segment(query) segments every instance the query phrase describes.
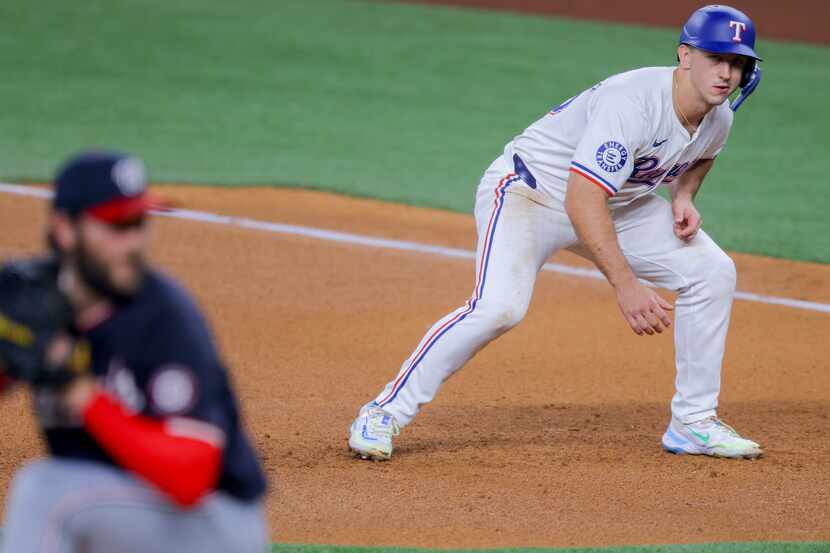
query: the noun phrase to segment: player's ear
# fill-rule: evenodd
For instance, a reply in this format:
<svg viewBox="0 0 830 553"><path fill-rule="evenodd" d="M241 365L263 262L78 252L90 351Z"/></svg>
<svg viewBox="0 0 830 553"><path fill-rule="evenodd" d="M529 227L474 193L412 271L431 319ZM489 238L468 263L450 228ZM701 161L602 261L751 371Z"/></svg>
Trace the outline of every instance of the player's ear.
<svg viewBox="0 0 830 553"><path fill-rule="evenodd" d="M74 250L77 240L77 230L73 220L68 214L58 211L53 211L50 215L49 222L47 229L47 240L52 250L56 253L61 254Z"/></svg>
<svg viewBox="0 0 830 553"><path fill-rule="evenodd" d="M679 45L677 50L678 66L683 69L690 69L691 63L692 48L685 44Z"/></svg>

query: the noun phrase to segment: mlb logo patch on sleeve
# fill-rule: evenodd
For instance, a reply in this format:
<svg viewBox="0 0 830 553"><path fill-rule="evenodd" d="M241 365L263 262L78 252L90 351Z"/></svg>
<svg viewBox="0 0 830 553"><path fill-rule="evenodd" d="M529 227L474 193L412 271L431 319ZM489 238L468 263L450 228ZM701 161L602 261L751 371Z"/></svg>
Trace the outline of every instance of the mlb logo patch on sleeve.
<svg viewBox="0 0 830 553"><path fill-rule="evenodd" d="M196 377L190 368L179 365L166 365L157 370L149 383L149 393L151 406L154 412L163 416L180 415L189 411L195 404L198 398Z"/></svg>

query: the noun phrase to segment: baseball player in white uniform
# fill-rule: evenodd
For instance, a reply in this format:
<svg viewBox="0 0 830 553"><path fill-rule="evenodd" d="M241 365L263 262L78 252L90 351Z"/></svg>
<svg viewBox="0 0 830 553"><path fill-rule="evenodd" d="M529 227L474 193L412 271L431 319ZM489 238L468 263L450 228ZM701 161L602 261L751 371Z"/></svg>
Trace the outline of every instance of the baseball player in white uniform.
<svg viewBox="0 0 830 553"><path fill-rule="evenodd" d="M491 341L519 323L526 313L538 271L551 255L564 247L592 260L612 284L622 314L635 333L650 336L674 325L677 377L670 422L661 442L668 452L750 459L762 455L761 445L743 437L717 417L722 364L736 279L735 264L702 229L694 198L727 139L734 112L761 80L753 24L744 13L726 6L707 6L693 13L681 32L677 67L647 67L612 76L557 106L506 145L503 153L490 165L479 184L475 206L478 237L475 289L465 304L433 325L397 374L373 400L362 407L350 428L349 447L362 458L380 460L392 457L392 440L436 394L442 383ZM640 279L677 293L674 307ZM654 193L661 185L669 187L671 202ZM741 96L730 105L727 99L740 86ZM676 311L673 324L667 311Z"/></svg>

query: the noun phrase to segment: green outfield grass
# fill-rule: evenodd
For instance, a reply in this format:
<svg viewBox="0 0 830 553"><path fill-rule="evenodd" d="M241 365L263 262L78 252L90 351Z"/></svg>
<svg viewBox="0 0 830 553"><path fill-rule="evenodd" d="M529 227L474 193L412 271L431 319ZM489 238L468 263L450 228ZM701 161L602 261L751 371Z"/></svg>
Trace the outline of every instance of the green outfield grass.
<svg viewBox="0 0 830 553"><path fill-rule="evenodd" d="M513 548L478 550L463 549L444 550L413 548L382 548L292 545L274 545L271 553L825 553L830 551L830 543L808 542L760 542L758 543L733 543L689 545L638 546L601 548Z"/></svg>
<svg viewBox="0 0 830 553"><path fill-rule="evenodd" d="M638 66L673 64L676 31L447 8L337 0L252 0L236 2L213 0L141 0L136 2L33 0L8 0L0 4L0 130L0 178L7 180L45 180L67 153L87 145L116 146L139 153L148 160L155 180L213 184L269 184L308 187L469 212L478 177L509 139L555 104L608 75ZM708 230L728 249L830 263L830 233L826 233L825 212L830 203L826 172L830 112L823 104L830 82L830 48L768 42L762 39L757 48L764 58L765 82L740 112L731 138L700 198Z"/></svg>

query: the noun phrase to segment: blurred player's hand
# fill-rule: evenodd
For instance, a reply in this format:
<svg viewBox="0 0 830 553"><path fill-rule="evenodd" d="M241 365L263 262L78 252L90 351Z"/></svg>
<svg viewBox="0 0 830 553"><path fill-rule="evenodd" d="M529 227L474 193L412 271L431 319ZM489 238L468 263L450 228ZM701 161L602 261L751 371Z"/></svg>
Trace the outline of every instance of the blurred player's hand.
<svg viewBox="0 0 830 553"><path fill-rule="evenodd" d="M85 376L76 379L66 386L62 391L62 398L65 406L69 409L71 413L81 416L95 394L97 387L95 380L89 376Z"/></svg>
<svg viewBox="0 0 830 553"><path fill-rule="evenodd" d="M671 325L671 320L665 311L673 310L673 306L660 296L654 290L647 287L635 279L615 288L620 309L623 315L635 333L639 335L660 333Z"/></svg>
<svg viewBox="0 0 830 553"><path fill-rule="evenodd" d="M691 241L695 236L702 225L702 219L691 198L681 197L677 197L672 202L672 207L674 218L673 231L678 238L687 242Z"/></svg>

